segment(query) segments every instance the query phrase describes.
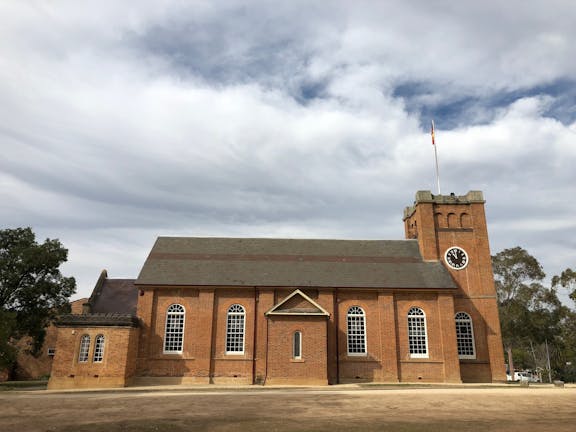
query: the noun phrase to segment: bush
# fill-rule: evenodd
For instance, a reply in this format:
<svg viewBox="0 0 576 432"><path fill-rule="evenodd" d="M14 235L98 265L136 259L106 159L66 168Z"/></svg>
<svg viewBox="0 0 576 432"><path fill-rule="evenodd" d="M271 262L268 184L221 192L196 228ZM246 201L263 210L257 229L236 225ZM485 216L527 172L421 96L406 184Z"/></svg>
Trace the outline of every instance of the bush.
<svg viewBox="0 0 576 432"><path fill-rule="evenodd" d="M561 380L565 382L569 382L572 383L576 382L576 366L574 365L566 365L565 367L557 371L556 376Z"/></svg>

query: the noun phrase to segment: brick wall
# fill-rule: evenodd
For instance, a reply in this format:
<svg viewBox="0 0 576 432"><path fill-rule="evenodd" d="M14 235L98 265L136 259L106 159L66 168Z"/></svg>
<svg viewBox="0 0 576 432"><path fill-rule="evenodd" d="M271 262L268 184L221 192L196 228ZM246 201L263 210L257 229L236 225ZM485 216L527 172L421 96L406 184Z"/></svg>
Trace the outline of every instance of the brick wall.
<svg viewBox="0 0 576 432"><path fill-rule="evenodd" d="M174 290L157 287L150 299L145 295L140 298L155 306L149 310L153 318L144 317L142 321L149 324L151 331L141 333L140 342L150 341L147 347L140 346L139 353L148 353L148 358L141 358L136 373L138 383L146 382L143 377L164 378L154 382L198 382L223 384L278 383L323 383L420 381L439 382L460 380L459 367L456 352L453 302L451 292L440 296L436 293L396 293L385 290L333 289L308 290L320 305L330 313L330 317L265 317L263 313L292 293L291 289L218 287L214 289L191 288ZM411 359L408 352L407 311L413 306L421 307L426 313L429 348L429 359ZM186 308L184 347L182 354L164 354L162 345L167 308L176 302ZM347 311L352 306L360 306L365 312L367 355L349 355L347 348ZM245 329L244 352L237 354L226 353L226 316L229 306L240 303L245 309ZM303 362L291 359L291 337L298 327L303 333L303 348L307 356ZM298 296L283 306L289 307L305 307L307 302Z"/></svg>
<svg viewBox="0 0 576 432"><path fill-rule="evenodd" d="M457 356L455 328L453 317L453 307L450 301L452 293L440 294L413 293L396 295L399 369L399 375L400 381L407 382L460 382L460 377ZM424 358L418 358L411 356L409 348L408 325L408 312L413 307L421 308L425 315L425 319L427 338L428 356Z"/></svg>
<svg viewBox="0 0 576 432"><path fill-rule="evenodd" d="M231 384L271 383L318 384L356 382L434 382L459 382L461 362L457 359L454 318L455 309L468 312L473 318L478 360L462 362L462 377L466 380L487 380L490 375L489 350L483 341L488 331L483 323L481 300L471 303L461 298L454 300L451 290L431 292L366 289L323 289L309 290L320 306L329 312L331 316L264 316L266 312L292 292L290 289L221 287L206 289L195 287L179 289L156 287L147 289L140 298L139 312L148 310L148 316L141 316L141 329L104 327L84 328L59 328L57 352L66 353L56 357L50 388L120 386L133 382L139 384L166 383L204 383ZM165 354L163 344L167 308L176 302L185 308L185 325L183 353ZM411 358L409 354L407 316L409 309L415 306L425 311L428 342L428 358ZM232 304L241 304L245 311L244 353L234 354L226 352L226 313ZM363 355L350 355L347 348L347 312L351 306L359 306L364 310L367 353ZM77 361L80 339L83 334L90 334L92 342L89 355L92 360L95 338L99 333L106 336L105 360L101 365L90 362L81 364ZM302 359L292 359L292 338L295 331L302 331ZM306 307L306 302L299 297L285 307Z"/></svg>
<svg viewBox="0 0 576 432"><path fill-rule="evenodd" d="M130 365L134 358L135 350L135 342L138 337L138 329L127 327L59 327L58 332L58 337L51 375L48 386L49 389L75 388L124 387L129 381L132 370ZM90 345L87 362L78 362L80 342L83 335L90 335ZM94 354L95 340L98 335L103 335L105 339L103 362L94 362Z"/></svg>
<svg viewBox="0 0 576 432"><path fill-rule="evenodd" d="M474 328L477 356L474 360L467 359L461 361L462 379L468 382L482 382L505 381L504 360L496 294L494 283L483 198L481 194L473 192L464 197L434 196L426 194L417 193L417 201L412 213L405 218L405 230L407 238L418 238L420 249L423 259L444 261L444 254L447 249L453 246L461 247L466 251L469 257L468 265L463 269L457 270L447 267L459 288L454 300L455 312L464 311L471 315Z"/></svg>
<svg viewBox="0 0 576 432"><path fill-rule="evenodd" d="M343 383L350 382L365 382L378 381L381 374L381 368L380 361L382 357L382 350L386 348L380 343L379 324L378 293L374 291L337 290L337 291L338 337L339 382ZM347 314L349 309L354 306L358 306L364 311L365 317L366 346L367 354L348 354L347 333Z"/></svg>
<svg viewBox="0 0 576 432"><path fill-rule="evenodd" d="M267 384L308 384L323 385L328 384L327 357L327 317L321 316L304 317L300 316L271 316L268 321L269 333L268 354L268 364ZM301 332L301 358L294 358L293 347L294 332Z"/></svg>
<svg viewBox="0 0 576 432"><path fill-rule="evenodd" d="M213 322L212 364L211 371L212 382L217 383L234 383L234 382L251 384L253 380L252 374L253 370L254 348L255 306L255 298L254 289L221 289L215 292L215 300ZM243 307L245 312L244 319L245 328L244 337L244 348L243 352L226 353L227 312L232 305L239 305Z"/></svg>

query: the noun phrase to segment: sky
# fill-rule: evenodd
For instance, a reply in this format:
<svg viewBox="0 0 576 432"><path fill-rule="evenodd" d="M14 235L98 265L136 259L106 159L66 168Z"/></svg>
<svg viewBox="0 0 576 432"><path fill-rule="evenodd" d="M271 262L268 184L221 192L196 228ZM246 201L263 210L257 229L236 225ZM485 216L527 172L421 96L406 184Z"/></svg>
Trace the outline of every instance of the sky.
<svg viewBox="0 0 576 432"><path fill-rule="evenodd" d="M58 238L70 252L62 273L77 278L77 298L89 295L102 269L112 278L136 278L157 236L275 237L290 238L403 239L402 213L420 189L437 193L430 122L435 121L441 192L462 195L474 189L484 192L492 253L520 245L540 261L548 277L576 264L576 4L571 0L441 1L190 1L174 0L0 1L0 229L31 226L39 239Z"/></svg>

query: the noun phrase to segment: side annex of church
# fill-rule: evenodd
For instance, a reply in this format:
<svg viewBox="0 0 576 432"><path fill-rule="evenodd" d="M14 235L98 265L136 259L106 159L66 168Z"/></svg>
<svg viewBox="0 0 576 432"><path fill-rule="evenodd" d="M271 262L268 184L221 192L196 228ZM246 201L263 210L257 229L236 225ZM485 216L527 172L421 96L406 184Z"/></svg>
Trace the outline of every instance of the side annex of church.
<svg viewBox="0 0 576 432"><path fill-rule="evenodd" d="M497 382L506 380L502 343L482 192L472 191L464 195L434 195L428 191L417 191L414 205L404 209L405 240L354 240L158 237L137 279L110 279L104 270L81 314L64 315L57 321L58 337L48 389L115 387L162 384L275 384L318 385L364 382L392 383L403 382Z"/></svg>

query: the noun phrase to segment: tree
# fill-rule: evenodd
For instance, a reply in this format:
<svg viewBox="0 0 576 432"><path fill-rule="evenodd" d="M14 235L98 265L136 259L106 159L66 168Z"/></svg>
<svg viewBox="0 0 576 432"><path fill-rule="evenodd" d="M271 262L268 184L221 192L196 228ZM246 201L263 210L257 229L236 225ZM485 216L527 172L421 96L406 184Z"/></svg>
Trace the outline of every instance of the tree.
<svg viewBox="0 0 576 432"><path fill-rule="evenodd" d="M15 325L15 314L10 312L4 311L0 308L0 372L7 369L9 370L16 360L16 349L9 343L10 337L14 331Z"/></svg>
<svg viewBox="0 0 576 432"><path fill-rule="evenodd" d="M499 303L503 305L508 304L517 297L525 286L530 282L543 280L545 276L543 269L539 262L525 250L519 247L509 249L505 249L492 257L492 264L495 277L498 299Z"/></svg>
<svg viewBox="0 0 576 432"><path fill-rule="evenodd" d="M41 244L37 243L32 228L0 229L0 322L0 361L9 364L14 358L14 349L10 342L25 336L31 336L33 343L32 353L38 353L42 346L47 325L58 314L69 311L69 298L75 291L76 284L74 277L63 277L59 269L60 265L66 261L68 252L58 240L47 239Z"/></svg>
<svg viewBox="0 0 576 432"><path fill-rule="evenodd" d="M562 330L563 351L560 357L561 362L558 371L561 379L576 382L576 312L570 311L566 316L563 323ZM566 268L559 276L557 275L552 278L552 287L559 288L567 289L571 299L576 302L576 272L570 268Z"/></svg>
<svg viewBox="0 0 576 432"><path fill-rule="evenodd" d="M534 366L539 366L535 346L553 342L557 346L561 343L562 325L568 310L560 301L554 288L547 288L540 283L544 279L545 274L539 262L525 250L519 247L506 249L492 257L492 261L498 299L503 342L508 354L510 373L514 372L512 349L522 349L532 354Z"/></svg>
<svg viewBox="0 0 576 432"><path fill-rule="evenodd" d="M572 268L568 268L562 272L560 276L554 276L552 279L552 286L555 287L560 286L569 290L569 295L572 300L576 302L576 272L571 269Z"/></svg>

